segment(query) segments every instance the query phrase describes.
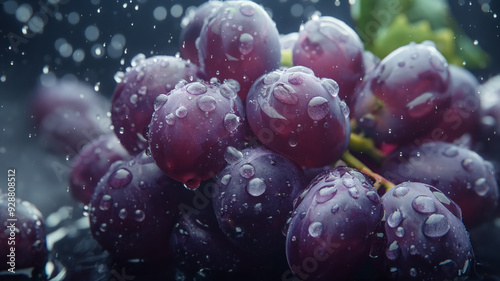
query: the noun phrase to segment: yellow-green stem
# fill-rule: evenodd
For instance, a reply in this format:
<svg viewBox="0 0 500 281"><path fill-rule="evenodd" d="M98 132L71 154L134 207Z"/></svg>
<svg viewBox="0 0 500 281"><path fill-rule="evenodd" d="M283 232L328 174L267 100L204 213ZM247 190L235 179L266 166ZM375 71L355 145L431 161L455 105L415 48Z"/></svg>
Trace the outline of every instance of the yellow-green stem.
<svg viewBox="0 0 500 281"><path fill-rule="evenodd" d="M370 169L363 163L349 152L350 151L346 151L343 155L341 159L349 166L358 170L367 176L375 180L374 187L378 190L382 185L385 189L385 193L386 192L395 186L395 184L389 181L380 175L374 172Z"/></svg>
<svg viewBox="0 0 500 281"><path fill-rule="evenodd" d="M367 155L378 164L381 164L385 158L385 154L376 147L372 139L364 137L355 133L351 133L350 137L350 141L349 148L351 150L359 153L363 153Z"/></svg>

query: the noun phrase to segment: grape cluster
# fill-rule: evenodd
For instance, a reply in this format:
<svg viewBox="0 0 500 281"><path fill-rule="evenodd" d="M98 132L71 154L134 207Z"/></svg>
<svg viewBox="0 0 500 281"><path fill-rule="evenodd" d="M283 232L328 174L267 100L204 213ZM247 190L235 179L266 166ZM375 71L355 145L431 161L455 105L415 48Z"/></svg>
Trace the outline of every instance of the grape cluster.
<svg viewBox="0 0 500 281"><path fill-rule="evenodd" d="M481 86L473 75L461 67L451 66L431 41L406 44L380 59L366 49L354 30L340 20L315 14L296 32L281 37L272 19L262 7L250 1L210 1L192 10L183 21L179 56L136 56L125 73L115 74L117 85L109 108L111 115L104 114L99 98L85 88L74 90L59 82L41 88L34 101L37 125L48 135L73 147L87 127L96 132L75 158L70 179L70 190L75 199L88 206L91 236L117 261L173 266L175 278L199 280L233 279L264 280L289 277L304 280L352 280L369 267L385 280L452 280L473 275L475 260L467 229L475 227L496 214L500 191L495 176L496 155L481 154L497 144L498 108L484 99L497 98L500 87L497 79ZM101 130L86 117L91 114L110 119L113 129ZM78 117L49 121L76 112ZM78 95L58 94L77 91Z"/></svg>

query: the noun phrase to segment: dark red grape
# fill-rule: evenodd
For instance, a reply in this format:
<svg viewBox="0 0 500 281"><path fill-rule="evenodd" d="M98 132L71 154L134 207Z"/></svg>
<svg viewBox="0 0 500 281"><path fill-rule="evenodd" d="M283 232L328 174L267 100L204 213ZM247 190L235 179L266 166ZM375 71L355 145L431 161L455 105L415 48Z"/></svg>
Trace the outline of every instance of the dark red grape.
<svg viewBox="0 0 500 281"><path fill-rule="evenodd" d="M464 68L453 65L449 65L450 79L450 84L448 90L451 96L451 103L448 108L443 113L443 115L433 130L424 137L419 141L439 141L452 142L467 134L475 136L476 131L480 121L480 97L478 92L479 82L473 74Z"/></svg>
<svg viewBox="0 0 500 281"><path fill-rule="evenodd" d="M311 68L319 78L330 78L334 80L338 83L340 88L339 93L340 98L346 102L351 109L354 104L354 91L356 86L361 82L361 78L364 76L363 57L364 46L361 40L354 30L342 21L333 17L315 15L300 28L299 37L293 48L293 64L305 66Z"/></svg>
<svg viewBox="0 0 500 281"><path fill-rule="evenodd" d="M239 248L232 243L220 229L216 218L212 206L208 206L208 208L201 210L197 213L191 213L183 215L175 226L170 238L170 246L173 253L176 264L183 270L190 272L197 272L202 271L220 273L231 273L247 271L258 261L257 256L250 253Z"/></svg>
<svg viewBox="0 0 500 281"><path fill-rule="evenodd" d="M397 184L407 181L413 181L425 183L433 186L438 189L459 205L463 213L463 221L466 226L474 226L484 221L496 209L499 196L499 189L495 177L492 165L475 152L466 148L443 142L429 142L418 146L407 146L398 148L387 157L381 169L381 174L391 181Z"/></svg>
<svg viewBox="0 0 500 281"><path fill-rule="evenodd" d="M183 58L190 61L192 63L199 65L198 50L196 45L196 41L199 36L204 22L206 18L216 11L222 6L222 2L218 1L208 1L193 9L188 10L181 22L181 27L182 27L179 40L180 44L180 52Z"/></svg>
<svg viewBox="0 0 500 281"><path fill-rule="evenodd" d="M473 253L468 234L461 220L459 207L445 195L434 187L422 183L410 182L405 182L389 190L381 199L385 214L385 220L382 232L378 234L370 253L380 271L390 280L427 280L431 281L446 280L455 280L455 278L469 275L474 262Z"/></svg>
<svg viewBox="0 0 500 281"><path fill-rule="evenodd" d="M380 198L370 181L359 172L351 168L339 167L322 173L315 178L304 192L298 198L288 228L286 240L286 251L289 265L293 273L301 280L350 280L364 263L370 249L373 234L383 215Z"/></svg>
<svg viewBox="0 0 500 281"><path fill-rule="evenodd" d="M174 181L164 174L156 165L152 157L143 152L131 160L115 162L97 186L91 200L89 209L90 227L92 234L99 244L113 256L119 259L141 259L155 261L168 258L169 254L168 238L179 214L179 207L181 195L184 189L180 183Z"/></svg>
<svg viewBox="0 0 500 281"><path fill-rule="evenodd" d="M36 89L31 103L33 116L36 125L41 134L42 140L51 148L74 156L82 147L93 139L103 134L110 132L110 120L108 115L109 101L102 96L88 85L81 82L70 80L59 80L43 79L42 82Z"/></svg>
<svg viewBox="0 0 500 281"><path fill-rule="evenodd" d="M150 122L154 109L154 102L157 96L161 94L166 94L172 90L179 81L184 80L193 80L196 72L196 66L180 58L169 56L154 56L146 59L143 54L138 54L133 59L130 67L122 77L116 76L119 82L115 90L112 101L111 112L111 117L115 132L122 144L131 154L135 155L141 152L147 147L147 140L145 133Z"/></svg>
<svg viewBox="0 0 500 281"><path fill-rule="evenodd" d="M304 188L304 181L302 172L298 166L290 160L263 147L244 148L241 152L230 146L225 155L228 165L217 174L218 196L213 199L213 204L217 219L222 230L236 245L243 249L259 254L268 254L279 249L284 243L283 228L292 210L292 203L297 194Z"/></svg>
<svg viewBox="0 0 500 281"><path fill-rule="evenodd" d="M33 267L43 270L48 258L48 251L46 241L46 237L45 222L41 213L35 206L27 201L23 201L14 197L8 197L8 193L0 195L0 258L0 271L6 271L13 268L15 274L22 269ZM12 211L13 217L9 207L13 207ZM5 274L12 274L8 272Z"/></svg>
<svg viewBox="0 0 500 281"><path fill-rule="evenodd" d="M314 75L313 71L305 67L298 66L287 69L274 71L259 78L251 88L246 104L248 122L254 134L265 146L286 156L295 161L301 166L314 167L319 167L331 164L340 158L347 148L350 134L349 110L345 103L338 98L338 84L333 80L324 78L320 80Z"/></svg>
<svg viewBox="0 0 500 281"><path fill-rule="evenodd" d="M437 125L436 119L443 115L451 101L451 94L447 91L450 78L447 61L437 50L432 42L426 41L419 44L413 43L399 48L392 52L379 63L363 80L354 110L356 120L361 130L368 136L379 142L402 144L416 138L421 137L430 131Z"/></svg>
<svg viewBox="0 0 500 281"><path fill-rule="evenodd" d="M155 111L152 118L149 130L149 142L151 153L157 164L167 175L191 188L197 188L202 180L208 179L221 170L225 164L224 155L227 146L239 147L243 143L245 132L245 115L243 105L236 93L233 80L222 84L214 81L210 84L206 82L181 83L167 95L162 95L158 97Z"/></svg>
<svg viewBox="0 0 500 281"><path fill-rule="evenodd" d="M256 79L265 73L279 68L281 59L279 34L275 24L264 9L256 3L249 1L224 1L222 6L217 11L207 18L202 28L197 46L199 50L199 59L202 71L207 78L216 77L221 80L232 79L239 81L241 88L237 95L244 101L251 86Z"/></svg>
<svg viewBox="0 0 500 281"><path fill-rule="evenodd" d="M95 188L99 181L113 163L119 160L123 160L130 157L128 153L120 143L115 134L111 133L101 136L87 144L82 148L75 160L69 177L70 189L69 189L74 199L85 204L89 204L91 198Z"/></svg>

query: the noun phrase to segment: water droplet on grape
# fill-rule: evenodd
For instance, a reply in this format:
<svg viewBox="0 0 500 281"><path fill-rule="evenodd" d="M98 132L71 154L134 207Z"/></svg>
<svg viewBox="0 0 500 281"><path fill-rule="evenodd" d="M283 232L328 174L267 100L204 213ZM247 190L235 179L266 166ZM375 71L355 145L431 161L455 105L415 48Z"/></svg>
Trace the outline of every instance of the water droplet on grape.
<svg viewBox="0 0 500 281"><path fill-rule="evenodd" d="M262 204L260 203L256 203L258 204L255 204L253 209L255 214L260 214L262 211Z"/></svg>
<svg viewBox="0 0 500 281"><path fill-rule="evenodd" d="M462 166L467 172L471 172L473 171L473 167L474 161L472 159L468 158L467 158L462 161Z"/></svg>
<svg viewBox="0 0 500 281"><path fill-rule="evenodd" d="M417 247L415 245L411 245L409 248L409 253L412 255L416 255L418 252Z"/></svg>
<svg viewBox="0 0 500 281"><path fill-rule="evenodd" d="M214 97L210 96L203 96L197 100L197 104L199 108L200 109L205 112L210 112L214 110L215 110L217 102L216 101Z"/></svg>
<svg viewBox="0 0 500 281"><path fill-rule="evenodd" d="M398 209L392 213L387 220L387 224L392 228L394 228L398 226L403 220L403 217L399 209Z"/></svg>
<svg viewBox="0 0 500 281"><path fill-rule="evenodd" d="M403 237L405 232L403 227L400 226L399 228L398 226L395 232L396 236L401 238Z"/></svg>
<svg viewBox="0 0 500 281"><path fill-rule="evenodd" d="M288 82L293 85L299 85L303 83L304 79L303 74L300 72L292 72L288 77Z"/></svg>
<svg viewBox="0 0 500 281"><path fill-rule="evenodd" d="M107 228L107 224L106 223L102 223L99 229L100 229L101 232L106 232Z"/></svg>
<svg viewBox="0 0 500 281"><path fill-rule="evenodd" d="M229 174L224 175L221 179L221 183L224 185L228 185L231 179L231 175Z"/></svg>
<svg viewBox="0 0 500 281"><path fill-rule="evenodd" d="M328 100L322 97L314 97L309 101L307 111L310 118L317 121L322 119L328 115L329 111L329 105Z"/></svg>
<svg viewBox="0 0 500 281"><path fill-rule="evenodd" d="M198 82L194 82L190 84L189 84L186 89L187 92L193 95L199 95L203 94L207 92L207 87L203 84Z"/></svg>
<svg viewBox="0 0 500 281"><path fill-rule="evenodd" d="M133 177L130 171L125 168L120 168L112 173L109 177L108 179L108 183L112 188L116 189L120 189L126 186L132 181L132 177Z"/></svg>
<svg viewBox="0 0 500 281"><path fill-rule="evenodd" d="M341 207L337 204L336 203L333 207L332 205L331 212L333 214L334 214L338 212L340 208Z"/></svg>
<svg viewBox="0 0 500 281"><path fill-rule="evenodd" d="M408 109L410 116L417 118L425 115L434 109L433 103L435 99L435 95L433 93L429 92L425 92L408 103L407 102L406 106Z"/></svg>
<svg viewBox="0 0 500 281"><path fill-rule="evenodd" d="M417 270L414 268L410 268L409 275L414 278L417 276Z"/></svg>
<svg viewBox="0 0 500 281"><path fill-rule="evenodd" d="M232 87L226 82L220 86L220 92L224 97L228 99L232 99L236 97L237 94L235 89ZM234 81L237 83L239 83L235 81L236 80L232 80ZM239 84L238 87L239 89Z"/></svg>
<svg viewBox="0 0 500 281"><path fill-rule="evenodd" d="M351 197L355 199L359 198L360 194L357 188L356 187L352 187L348 189L348 191Z"/></svg>
<svg viewBox="0 0 500 281"><path fill-rule="evenodd" d="M128 214L125 208L122 208L119 212L118 214L119 218L123 220L126 219L126 218Z"/></svg>
<svg viewBox="0 0 500 281"><path fill-rule="evenodd" d="M298 144L298 139L296 135L295 134L291 134L289 140L289 142L288 142L291 148L292 147L296 147Z"/></svg>
<svg viewBox="0 0 500 281"><path fill-rule="evenodd" d="M155 99L154 104L154 110L156 111L165 104L165 103L168 99L168 96L164 94L161 94Z"/></svg>
<svg viewBox="0 0 500 281"><path fill-rule="evenodd" d="M246 55L248 55L253 50L254 46L254 40L253 36L247 33L242 33L239 39L239 47L238 47L241 54Z"/></svg>
<svg viewBox="0 0 500 281"><path fill-rule="evenodd" d="M450 258L439 263L439 270L444 273L447 277L451 277L450 280L455 278L454 277L457 275L458 270L458 266L455 261L451 260Z"/></svg>
<svg viewBox="0 0 500 281"><path fill-rule="evenodd" d="M187 116L188 112L187 108L183 106L180 106L176 109L175 114L178 118L183 118Z"/></svg>
<svg viewBox="0 0 500 281"><path fill-rule="evenodd" d="M145 218L145 212L142 210L136 210L134 214L134 219L138 222L142 222Z"/></svg>
<svg viewBox="0 0 500 281"><path fill-rule="evenodd" d="M299 100L299 99L294 89L294 88L289 85L281 83L279 83L273 90L273 96L279 101L285 104L292 105L297 104Z"/></svg>
<svg viewBox="0 0 500 281"><path fill-rule="evenodd" d="M441 57L436 55L432 55L430 59L430 63L433 67L435 69L438 71L442 72L442 71L446 70L447 66L447 64Z"/></svg>
<svg viewBox="0 0 500 281"><path fill-rule="evenodd" d="M263 80L262 80L265 85L270 85L276 82L280 79L281 75L278 72L274 71L273 71L264 76Z"/></svg>
<svg viewBox="0 0 500 281"><path fill-rule="evenodd" d="M377 193L377 192L371 190L366 193L366 197L372 202L375 204L378 204L380 202L380 198L378 194Z"/></svg>
<svg viewBox="0 0 500 281"><path fill-rule="evenodd" d="M334 184L333 186L326 186L321 188L315 198L316 198L316 202L320 204L328 201L333 198L336 194L338 189L337 188Z"/></svg>
<svg viewBox="0 0 500 281"><path fill-rule="evenodd" d="M447 157L451 157L449 158L456 157L459 153L459 152L457 148L453 147L449 146L451 147L448 147L444 150L442 154Z"/></svg>
<svg viewBox="0 0 500 281"><path fill-rule="evenodd" d="M409 189L407 187L403 186L399 186L395 188L393 192L393 196L399 198L405 196L409 191Z"/></svg>
<svg viewBox="0 0 500 281"><path fill-rule="evenodd" d="M309 235L312 237L319 237L321 234L323 230L323 225L319 222L314 222L310 224L308 228Z"/></svg>
<svg viewBox="0 0 500 281"><path fill-rule="evenodd" d="M141 63L142 62L146 59L146 56L142 53L140 53L136 55L132 58L131 62L131 66L134 67Z"/></svg>
<svg viewBox="0 0 500 281"><path fill-rule="evenodd" d="M138 98L137 94L132 94L129 99L130 103L135 106L137 106L137 102Z"/></svg>
<svg viewBox="0 0 500 281"><path fill-rule="evenodd" d="M243 153L235 148L231 146L228 146L224 155L224 157L227 163L232 164L236 162L242 158L243 157Z"/></svg>
<svg viewBox="0 0 500 281"><path fill-rule="evenodd" d="M248 179L252 178L255 174L255 170L253 166L250 164L244 164L244 165L240 167L239 172L242 177Z"/></svg>
<svg viewBox="0 0 500 281"><path fill-rule="evenodd" d="M229 113L225 115L224 119L224 123L225 129L231 133L235 131L237 131L236 130L240 124L240 117L232 113Z"/></svg>
<svg viewBox="0 0 500 281"><path fill-rule="evenodd" d="M444 215L440 214L431 214L425 221L423 226L423 230L422 230L425 235L429 237L441 237L445 235L450 229L450 225L447 218Z"/></svg>
<svg viewBox="0 0 500 281"><path fill-rule="evenodd" d="M250 17L254 15L256 11L255 12L255 8L252 5L245 3L241 5L239 9L242 14L248 17Z"/></svg>
<svg viewBox="0 0 500 281"><path fill-rule="evenodd" d="M415 198L412 202L412 206L415 211L426 214L427 213L433 213L437 211L437 208L435 204L433 199L429 197L424 195L420 195Z"/></svg>
<svg viewBox="0 0 500 281"><path fill-rule="evenodd" d="M386 251L386 257L390 260L395 260L400 257L401 251L401 250L397 242L398 241L393 241L389 246Z"/></svg>
<svg viewBox="0 0 500 281"><path fill-rule="evenodd" d="M173 113L169 113L165 118L165 122L169 125L173 125L175 122L175 117Z"/></svg>
<svg viewBox="0 0 500 281"><path fill-rule="evenodd" d="M103 211L109 210L110 206L111 208L112 200L111 202L112 197L111 196L106 194L102 197L99 205L99 209Z"/></svg>
<svg viewBox="0 0 500 281"><path fill-rule="evenodd" d="M400 61L400 63L399 61L397 65L402 68L405 67L406 63L404 61Z"/></svg>
<svg viewBox="0 0 500 281"><path fill-rule="evenodd" d="M259 178L255 178L250 180L247 186L247 192L251 195L256 197L262 195L266 190L266 185L263 179Z"/></svg>
<svg viewBox="0 0 500 281"><path fill-rule="evenodd" d="M476 193L480 196L483 196L487 194L489 190L489 186L485 178L480 178L476 180L474 184L474 189Z"/></svg>

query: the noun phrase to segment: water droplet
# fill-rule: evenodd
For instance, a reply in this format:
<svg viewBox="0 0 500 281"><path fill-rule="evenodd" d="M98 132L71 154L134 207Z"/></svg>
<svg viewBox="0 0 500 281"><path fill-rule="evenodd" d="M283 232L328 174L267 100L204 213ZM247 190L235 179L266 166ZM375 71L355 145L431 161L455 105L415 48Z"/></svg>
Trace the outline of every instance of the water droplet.
<svg viewBox="0 0 500 281"><path fill-rule="evenodd" d="M119 215L119 218L123 220L126 219L126 218L128 214L125 208L122 208L119 212L118 217Z"/></svg>
<svg viewBox="0 0 500 281"><path fill-rule="evenodd" d="M404 61L400 61L400 63L399 61L397 65L402 68L405 67L406 63Z"/></svg>
<svg viewBox="0 0 500 281"><path fill-rule="evenodd" d="M474 184L474 189L476 193L480 196L483 196L487 194L489 190L489 186L485 178L480 178L476 180Z"/></svg>
<svg viewBox="0 0 500 281"><path fill-rule="evenodd" d="M279 101L285 104L292 105L297 104L299 100L299 99L294 89L294 88L289 85L282 83L278 83L278 84L273 90L273 96Z"/></svg>
<svg viewBox="0 0 500 281"><path fill-rule="evenodd" d="M411 245L409 248L409 251L410 255L416 255L418 252L417 247L415 245Z"/></svg>
<svg viewBox="0 0 500 281"><path fill-rule="evenodd" d="M445 235L450 229L450 225L447 218L444 215L440 214L431 214L425 221L423 227L423 232L426 236L431 237L441 237Z"/></svg>
<svg viewBox="0 0 500 281"><path fill-rule="evenodd" d="M155 99L154 104L154 110L156 111L165 104L165 103L168 99L168 96L164 94L161 94Z"/></svg>
<svg viewBox="0 0 500 281"><path fill-rule="evenodd" d="M314 222L310 224L308 228L309 235L312 237L319 237L321 234L323 230L323 225L319 222Z"/></svg>
<svg viewBox="0 0 500 281"><path fill-rule="evenodd" d="M233 133L237 129L240 124L240 117L232 113L229 113L225 115L224 119L224 123L225 129L231 133Z"/></svg>
<svg viewBox="0 0 500 281"><path fill-rule="evenodd" d="M145 218L145 212L142 210L136 210L134 214L134 219L138 222L142 222Z"/></svg>
<svg viewBox="0 0 500 281"><path fill-rule="evenodd" d="M262 204L260 203L256 203L258 204L255 204L253 209L255 214L260 214L262 211Z"/></svg>
<svg viewBox="0 0 500 281"><path fill-rule="evenodd" d="M421 117L429 113L430 112L435 109L433 103L435 99L435 95L433 93L429 92L425 92L408 103L407 102L406 106L408 109L410 116L417 118Z"/></svg>
<svg viewBox="0 0 500 281"><path fill-rule="evenodd" d="M404 228L400 226L399 228L398 226L395 232L396 236L400 237L400 238L404 236Z"/></svg>
<svg viewBox="0 0 500 281"><path fill-rule="evenodd" d="M450 146L446 148L442 153L444 156L452 158L452 157L456 157L459 153L458 149L452 146Z"/></svg>
<svg viewBox="0 0 500 281"><path fill-rule="evenodd" d="M165 122L169 125L173 125L175 122L175 117L173 113L169 113L165 118Z"/></svg>
<svg viewBox="0 0 500 281"><path fill-rule="evenodd" d="M405 196L409 191L409 189L407 187L403 186L399 186L395 188L393 192L393 196L399 198Z"/></svg>
<svg viewBox="0 0 500 281"><path fill-rule="evenodd" d="M409 275L414 278L417 276L417 270L414 268L410 268Z"/></svg>
<svg viewBox="0 0 500 281"><path fill-rule="evenodd" d="M339 105L343 114L345 118L349 118L350 112L350 110L346 103L344 101L340 101Z"/></svg>
<svg viewBox="0 0 500 281"><path fill-rule="evenodd" d="M295 134L291 134L289 140L289 142L288 142L291 148L292 147L296 147L298 144L298 139L296 135Z"/></svg>
<svg viewBox="0 0 500 281"><path fill-rule="evenodd" d="M240 7L239 9L242 14L248 17L250 17L254 15L256 11L255 12L255 8L252 5L247 3L243 3Z"/></svg>
<svg viewBox="0 0 500 281"><path fill-rule="evenodd" d="M398 209L392 213L387 220L387 224L392 228L394 228L398 226L403 221L403 217L399 209Z"/></svg>
<svg viewBox="0 0 500 281"><path fill-rule="evenodd" d="M430 63L437 71L441 72L447 69L447 64L441 56L433 55L432 55L430 59Z"/></svg>
<svg viewBox="0 0 500 281"><path fill-rule="evenodd" d="M437 211L437 208L435 204L433 199L429 197L424 195L420 195L415 198L412 202L412 206L415 211L425 214L428 213L433 213Z"/></svg>
<svg viewBox="0 0 500 281"><path fill-rule="evenodd" d="M321 188L315 198L316 198L316 202L320 204L330 200L331 199L336 195L338 188L334 185L330 186L326 186Z"/></svg>
<svg viewBox="0 0 500 281"><path fill-rule="evenodd" d="M356 187L352 187L348 189L348 191L351 197L355 199L359 198L360 194L357 188Z"/></svg>
<svg viewBox="0 0 500 281"><path fill-rule="evenodd" d="M137 102L138 98L137 94L132 94L129 99L130 103L135 106L137 105Z"/></svg>
<svg viewBox="0 0 500 281"><path fill-rule="evenodd" d="M242 177L248 179L252 178L255 174L255 170L253 166L250 164L245 164L240 167L239 172Z"/></svg>
<svg viewBox="0 0 500 281"><path fill-rule="evenodd" d="M412 53L410 57L412 57L410 58L414 60L418 59L419 55L417 52L413 52L415 53Z"/></svg>
<svg viewBox="0 0 500 281"><path fill-rule="evenodd" d="M288 82L293 85L299 85L303 83L304 79L303 74L300 72L292 72L288 77Z"/></svg>
<svg viewBox="0 0 500 281"><path fill-rule="evenodd" d="M255 178L250 180L247 186L247 190L249 194L256 197L262 195L266 190L266 185L263 179L259 178Z"/></svg>
<svg viewBox="0 0 500 281"><path fill-rule="evenodd" d="M253 36L247 33L242 33L239 39L239 47L238 47L241 54L246 55L253 51L254 45L254 40Z"/></svg>
<svg viewBox="0 0 500 281"><path fill-rule="evenodd" d="M273 71L264 76L263 80L262 80L265 85L270 85L278 81L280 78L281 76L279 72Z"/></svg>
<svg viewBox="0 0 500 281"><path fill-rule="evenodd" d="M386 257L390 260L395 260L400 257L401 251L401 250L397 242L398 241L393 241L386 250Z"/></svg>
<svg viewBox="0 0 500 281"><path fill-rule="evenodd" d="M224 155L224 157L227 163L232 164L238 161L243 158L243 153L235 148L231 146L228 146Z"/></svg>
<svg viewBox="0 0 500 281"><path fill-rule="evenodd" d="M106 223L102 223L99 229L100 229L101 232L106 232L107 228L107 224Z"/></svg>
<svg viewBox="0 0 500 281"><path fill-rule="evenodd" d="M188 85L186 89L187 92L193 95L199 95L203 94L207 92L207 87L203 84L199 82L193 82L189 84Z"/></svg>
<svg viewBox="0 0 500 281"><path fill-rule="evenodd" d="M353 177L349 176L351 175L345 174L342 178L342 183L345 187L350 188L355 186L355 183Z"/></svg>
<svg viewBox="0 0 500 281"><path fill-rule="evenodd" d="M119 189L124 187L128 185L132 180L132 175L130 171L125 168L120 168L112 173L109 177L108 179L108 183L111 187L115 189Z"/></svg>
<svg viewBox="0 0 500 281"><path fill-rule="evenodd" d="M139 71L137 74L136 78L136 82L140 82L144 79L145 75L146 74L142 71ZM144 87L146 86L142 86L141 89Z"/></svg>
<svg viewBox="0 0 500 281"><path fill-rule="evenodd" d="M124 134L124 129L125 128L121 127L119 129L119 134L122 135ZM69 157L66 157L66 160L69 160Z"/></svg>
<svg viewBox="0 0 500 281"><path fill-rule="evenodd" d="M366 197L372 202L375 204L378 204L380 202L380 198L378 194L377 193L377 192L371 190L366 193Z"/></svg>
<svg viewBox="0 0 500 281"><path fill-rule="evenodd" d="M444 273L446 277L449 277L447 279L451 280L455 279L456 276L458 271L458 266L455 261L451 260L450 258L439 263L439 270Z"/></svg>
<svg viewBox="0 0 500 281"><path fill-rule="evenodd" d="M176 109L175 114L178 118L183 118L187 116L188 112L187 108L183 106L180 106Z"/></svg>
<svg viewBox="0 0 500 281"><path fill-rule="evenodd" d="M106 194L102 197L99 205L99 209L103 211L109 210L110 206L111 208L112 200L111 202L112 197L111 196Z"/></svg>
<svg viewBox="0 0 500 281"><path fill-rule="evenodd" d="M229 183L231 179L231 175L229 174L224 175L221 179L221 183L224 185L230 184Z"/></svg>
<svg viewBox="0 0 500 281"><path fill-rule="evenodd" d="M210 112L214 110L215 110L217 103L215 98L211 96L203 96L197 100L197 104L200 109L205 112Z"/></svg>
<svg viewBox="0 0 500 281"><path fill-rule="evenodd" d="M310 118L317 121L322 119L328 115L329 111L329 105L328 100L322 97L314 97L309 101L307 111Z"/></svg>
<svg viewBox="0 0 500 281"><path fill-rule="evenodd" d="M226 82L220 86L220 92L224 97L228 99L231 99L235 98L237 94L235 89ZM237 83L239 83L235 81L236 80L232 80L234 81ZM239 84L238 85L237 89L238 87L239 89Z"/></svg>
<svg viewBox="0 0 500 281"><path fill-rule="evenodd" d="M473 171L473 167L474 161L472 159L468 158L467 158L462 161L462 166L467 172L471 172Z"/></svg>
<svg viewBox="0 0 500 281"><path fill-rule="evenodd" d="M144 54L140 53L136 55L132 58L131 62L131 66L134 67L141 63L142 62L146 59L146 56Z"/></svg>

